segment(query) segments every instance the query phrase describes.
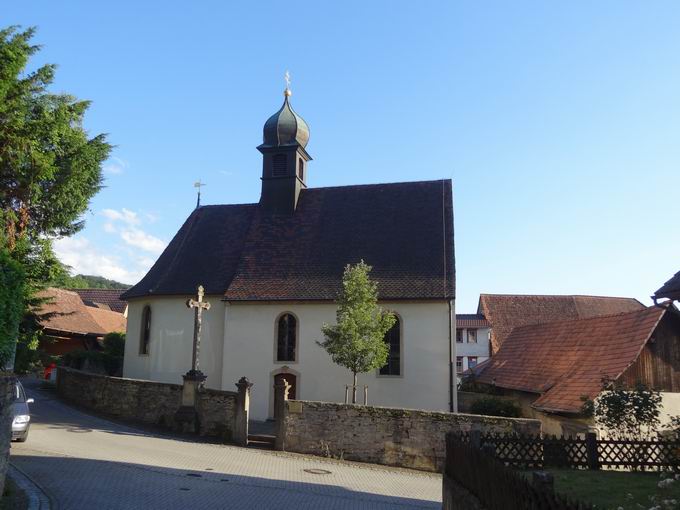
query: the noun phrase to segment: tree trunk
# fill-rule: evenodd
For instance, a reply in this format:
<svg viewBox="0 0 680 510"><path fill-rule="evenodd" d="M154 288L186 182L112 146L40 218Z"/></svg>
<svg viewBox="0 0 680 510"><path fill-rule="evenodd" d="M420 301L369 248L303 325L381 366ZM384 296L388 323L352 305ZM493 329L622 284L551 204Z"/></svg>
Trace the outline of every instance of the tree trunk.
<svg viewBox="0 0 680 510"><path fill-rule="evenodd" d="M357 373L353 371L353 379L352 398L352 404L356 404L357 381Z"/></svg>

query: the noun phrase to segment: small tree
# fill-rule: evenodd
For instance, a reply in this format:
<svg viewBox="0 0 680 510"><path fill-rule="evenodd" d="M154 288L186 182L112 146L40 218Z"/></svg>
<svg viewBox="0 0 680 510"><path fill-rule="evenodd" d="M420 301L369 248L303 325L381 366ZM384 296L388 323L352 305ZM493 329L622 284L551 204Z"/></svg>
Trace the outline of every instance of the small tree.
<svg viewBox="0 0 680 510"><path fill-rule="evenodd" d="M325 338L324 342L318 342L330 355L333 362L350 370L353 375L352 403L356 403L357 374L367 372L384 366L388 359L389 348L384 339L386 333L396 322L393 314L384 310L377 304L378 300L377 285L368 277L372 268L362 261L355 265L347 265L343 274L342 290L338 299L337 321L336 325L323 324L322 329Z"/></svg>
<svg viewBox="0 0 680 510"><path fill-rule="evenodd" d="M106 354L122 359L124 358L125 342L125 333L121 332L110 332L103 337L103 350Z"/></svg>
<svg viewBox="0 0 680 510"><path fill-rule="evenodd" d="M584 397L583 414L594 417L596 424L615 436L621 438L633 438L638 439L650 436L652 432L658 428L661 403L661 396L659 392L649 388L641 382L637 383L633 389L628 389L605 378L602 382L602 392L594 401Z"/></svg>

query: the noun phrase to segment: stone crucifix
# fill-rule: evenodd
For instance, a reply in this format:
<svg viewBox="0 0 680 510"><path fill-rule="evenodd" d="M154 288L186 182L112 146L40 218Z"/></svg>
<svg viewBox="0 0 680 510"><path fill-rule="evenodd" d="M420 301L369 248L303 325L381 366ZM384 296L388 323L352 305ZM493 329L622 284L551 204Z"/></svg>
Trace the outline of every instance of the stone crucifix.
<svg viewBox="0 0 680 510"><path fill-rule="evenodd" d="M192 363L192 368L188 375L190 374L195 377L205 379L205 376L199 371L199 357L202 317L203 310L208 311L210 308L210 303L203 301L204 293L204 289L202 285L199 285L197 291L197 298L196 300L192 298L187 300L185 305L189 308L194 308L194 331L193 340Z"/></svg>

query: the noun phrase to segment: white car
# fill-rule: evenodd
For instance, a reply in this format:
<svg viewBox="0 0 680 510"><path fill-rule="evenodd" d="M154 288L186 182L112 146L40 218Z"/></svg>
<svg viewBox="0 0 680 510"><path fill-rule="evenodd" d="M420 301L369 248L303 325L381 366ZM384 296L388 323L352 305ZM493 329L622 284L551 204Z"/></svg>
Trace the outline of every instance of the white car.
<svg viewBox="0 0 680 510"><path fill-rule="evenodd" d="M30 398L27 399L24 389L20 382L17 380L12 401L13 412L12 433L12 440L15 440L19 442L24 442L27 440L30 427L30 412L28 404L34 403L34 399Z"/></svg>

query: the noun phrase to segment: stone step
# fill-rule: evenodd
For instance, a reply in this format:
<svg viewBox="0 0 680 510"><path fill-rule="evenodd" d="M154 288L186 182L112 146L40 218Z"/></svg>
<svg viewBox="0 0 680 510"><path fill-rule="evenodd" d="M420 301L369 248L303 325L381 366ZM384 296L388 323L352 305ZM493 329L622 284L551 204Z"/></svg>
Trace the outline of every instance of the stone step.
<svg viewBox="0 0 680 510"><path fill-rule="evenodd" d="M256 434L248 434L248 446L250 447L264 449L274 449L276 437L272 435Z"/></svg>

